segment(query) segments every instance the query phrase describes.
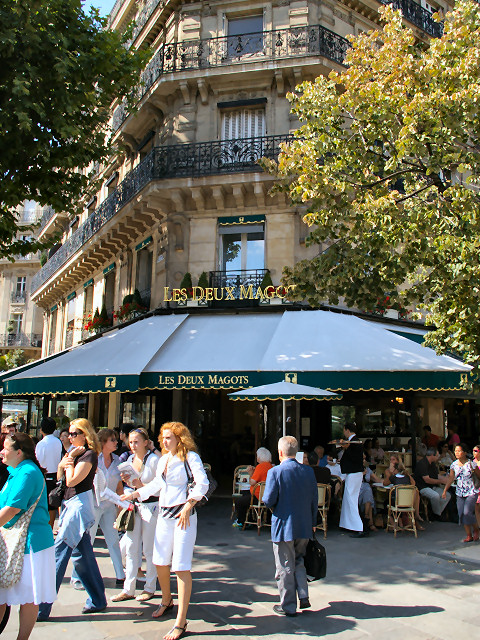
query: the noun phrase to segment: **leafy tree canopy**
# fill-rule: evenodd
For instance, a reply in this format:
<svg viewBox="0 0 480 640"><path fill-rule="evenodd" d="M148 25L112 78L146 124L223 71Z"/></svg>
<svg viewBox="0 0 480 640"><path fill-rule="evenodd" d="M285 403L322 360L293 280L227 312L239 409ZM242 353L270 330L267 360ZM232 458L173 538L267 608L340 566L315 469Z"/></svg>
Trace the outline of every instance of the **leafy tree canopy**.
<svg viewBox="0 0 480 640"><path fill-rule="evenodd" d="M401 14L388 7L380 9L385 21L383 29L352 37L344 71L301 84L289 98L301 124L293 143L285 147L277 164L264 161L265 166L280 177L275 189L287 192L294 205L306 206L305 221L313 227L308 242L320 244L319 256L284 270L284 284L296 286L296 299L306 299L314 306L326 300L336 305L342 297L348 306L371 310L387 294L394 309L415 305L435 328L426 341L440 353L449 350L460 353L480 373L480 201L479 194L480 150L480 13L477 2L461 0L445 18L443 38L431 39L428 45L416 42L413 32L402 24Z"/></svg>
<svg viewBox="0 0 480 640"><path fill-rule="evenodd" d="M0 356L0 371L4 371L12 369L23 365L27 363L27 358L23 349L16 349L7 352L3 355ZM35 360L29 360L32 362Z"/></svg>
<svg viewBox="0 0 480 640"><path fill-rule="evenodd" d="M109 151L107 125L110 106L114 98L128 95L135 83L148 54L126 49L124 44L129 35L104 29L106 22L94 8L86 15L79 0L10 0L0 3L0 135L2 142L0 161L0 256L24 255L39 248L39 243L26 243L16 240L17 223L14 208L25 200L33 200L42 205L49 205L58 211L74 211L89 181L85 169L106 157Z"/></svg>

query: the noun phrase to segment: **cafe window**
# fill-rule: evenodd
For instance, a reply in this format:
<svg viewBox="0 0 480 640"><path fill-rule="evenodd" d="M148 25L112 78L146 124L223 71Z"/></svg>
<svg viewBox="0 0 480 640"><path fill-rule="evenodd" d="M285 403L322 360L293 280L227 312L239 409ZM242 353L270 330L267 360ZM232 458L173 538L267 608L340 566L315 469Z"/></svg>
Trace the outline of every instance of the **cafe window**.
<svg viewBox="0 0 480 640"><path fill-rule="evenodd" d="M264 227L262 223L257 225L235 225L219 228L219 269L225 271L250 270L263 269L265 264L264 255Z"/></svg>

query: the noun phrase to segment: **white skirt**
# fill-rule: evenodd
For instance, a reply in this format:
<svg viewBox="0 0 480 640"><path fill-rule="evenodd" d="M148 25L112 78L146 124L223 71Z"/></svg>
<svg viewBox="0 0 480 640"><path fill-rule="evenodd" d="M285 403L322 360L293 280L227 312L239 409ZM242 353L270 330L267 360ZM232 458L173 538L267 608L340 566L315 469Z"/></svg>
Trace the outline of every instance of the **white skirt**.
<svg viewBox="0 0 480 640"><path fill-rule="evenodd" d="M25 554L21 578L16 584L9 588L0 588L0 604L15 605L20 605L29 603L33 603L37 605L43 602L52 603L56 600L57 596L56 589L56 571L54 546L34 553Z"/></svg>

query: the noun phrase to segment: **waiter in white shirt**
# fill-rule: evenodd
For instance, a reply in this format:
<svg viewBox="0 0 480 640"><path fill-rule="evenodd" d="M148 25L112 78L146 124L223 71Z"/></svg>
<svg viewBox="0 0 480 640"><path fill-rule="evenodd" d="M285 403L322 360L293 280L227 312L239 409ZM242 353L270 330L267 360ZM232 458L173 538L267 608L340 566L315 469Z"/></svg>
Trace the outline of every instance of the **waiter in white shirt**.
<svg viewBox="0 0 480 640"><path fill-rule="evenodd" d="M41 432L43 437L36 446L35 453L37 459L40 465L46 472L45 476L47 489L47 495L55 487L57 480L57 469L62 456L62 444L59 438L53 435L57 425L53 418L47 417L42 419L41 424ZM49 504L50 524L53 530L55 518L58 510L54 508L51 509Z"/></svg>

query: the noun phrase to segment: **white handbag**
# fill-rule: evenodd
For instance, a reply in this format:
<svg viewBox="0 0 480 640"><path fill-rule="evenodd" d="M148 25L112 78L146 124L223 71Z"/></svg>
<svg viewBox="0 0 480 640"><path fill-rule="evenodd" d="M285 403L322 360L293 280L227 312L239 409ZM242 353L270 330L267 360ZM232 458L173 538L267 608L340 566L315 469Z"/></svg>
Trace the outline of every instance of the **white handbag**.
<svg viewBox="0 0 480 640"><path fill-rule="evenodd" d="M26 539L29 525L34 511L38 503L43 492L43 486L42 491L34 504L21 515L12 527L0 527L0 588L10 588L20 580L23 568Z"/></svg>

